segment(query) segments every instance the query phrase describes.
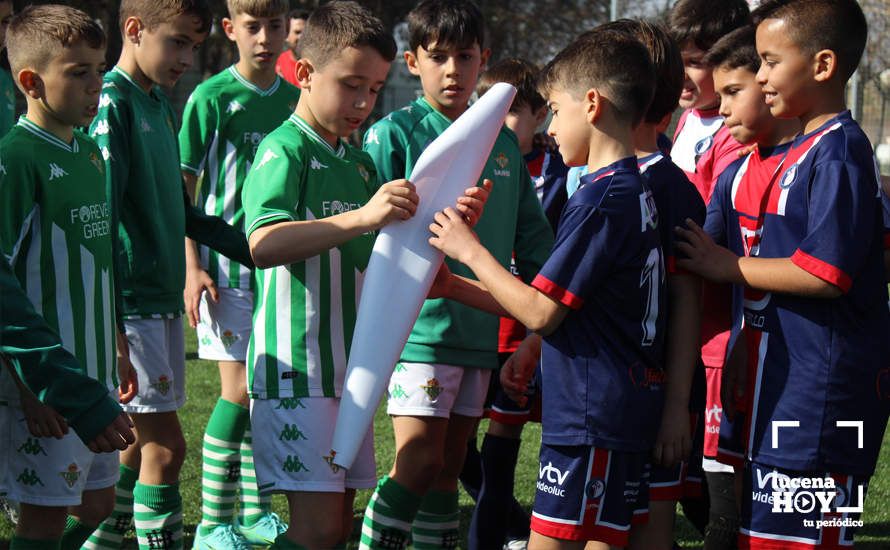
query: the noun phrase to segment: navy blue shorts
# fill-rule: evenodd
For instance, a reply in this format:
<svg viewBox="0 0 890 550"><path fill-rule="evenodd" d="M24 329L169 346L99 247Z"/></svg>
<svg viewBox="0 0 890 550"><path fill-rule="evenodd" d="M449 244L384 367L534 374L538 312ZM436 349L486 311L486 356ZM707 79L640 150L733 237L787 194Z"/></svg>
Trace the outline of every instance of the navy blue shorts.
<svg viewBox="0 0 890 550"><path fill-rule="evenodd" d="M817 472L799 472L779 469L755 463L748 463L745 467L739 543L741 549L787 550L832 549L848 549L853 547L853 537L861 522L861 514L869 477Z"/></svg>
<svg viewBox="0 0 890 550"><path fill-rule="evenodd" d="M585 446L550 446L543 443L541 447L536 496L532 512L531 527L533 531L552 538L567 540L595 540L618 546L626 546L631 525L648 522L649 480L649 452L624 452Z"/></svg>

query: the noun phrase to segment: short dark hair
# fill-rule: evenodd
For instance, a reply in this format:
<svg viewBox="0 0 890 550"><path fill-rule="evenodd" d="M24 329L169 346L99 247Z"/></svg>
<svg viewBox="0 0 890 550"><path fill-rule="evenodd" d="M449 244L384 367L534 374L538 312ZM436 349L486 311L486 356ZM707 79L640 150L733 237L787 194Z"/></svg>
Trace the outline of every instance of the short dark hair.
<svg viewBox="0 0 890 550"><path fill-rule="evenodd" d="M748 25L735 30L718 40L703 58L703 62L713 68L721 67L730 70L740 68L744 68L753 73L757 73L760 66L760 59L755 46L755 38L756 28L752 25Z"/></svg>
<svg viewBox="0 0 890 550"><path fill-rule="evenodd" d="M63 49L82 42L94 49L104 48L106 44L106 35L100 26L84 12L68 6L52 5L28 6L11 19L6 36L6 42L11 71L14 76L21 70L29 67L37 71L43 70L52 59Z"/></svg>
<svg viewBox="0 0 890 550"><path fill-rule="evenodd" d="M506 82L516 87L517 93L510 107L510 112L515 112L527 105L534 114L546 105L546 101L537 89L537 77L539 70L535 65L526 60L518 58L508 58L495 63L481 74L476 89L477 93L480 97L497 82Z"/></svg>
<svg viewBox="0 0 890 550"><path fill-rule="evenodd" d="M572 94L583 93L592 88L603 90L620 118L635 127L641 121L648 108L653 96L655 84L655 76L650 54L639 40L625 33L598 27L583 34L553 58L543 70L539 82L539 87L545 97L558 88Z"/></svg>
<svg viewBox="0 0 890 550"><path fill-rule="evenodd" d="M300 19L307 20L311 14L310 10L302 9L293 9L288 12L287 17L289 20L294 19Z"/></svg>
<svg viewBox="0 0 890 550"><path fill-rule="evenodd" d="M408 23L409 45L411 51L416 51L418 47L426 48L434 42L440 45L462 48L469 48L477 43L481 50L484 46L485 33L483 15L477 6L469 0L423 0L409 12L407 19Z"/></svg>
<svg viewBox="0 0 890 550"><path fill-rule="evenodd" d="M229 15L234 18L237 14L245 14L254 17L277 17L286 13L289 6L288 0L227 0L226 2Z"/></svg>
<svg viewBox="0 0 890 550"><path fill-rule="evenodd" d="M335 0L324 5L313 11L306 23L305 29L300 40L300 54L311 60L316 67L323 67L344 49L350 47L368 46L375 50L386 60L390 62L396 57L396 44L391 34L385 28L382 21L361 5L353 1Z"/></svg>
<svg viewBox="0 0 890 550"><path fill-rule="evenodd" d="M121 30L128 17L138 17L149 31L161 24L169 22L180 15L185 14L191 15L200 19L201 25L198 30L202 33L209 32L212 22L212 13L206 0L122 0L120 6L120 14L119 21Z"/></svg>
<svg viewBox="0 0 890 550"><path fill-rule="evenodd" d="M812 54L825 49L834 51L838 59L839 73L845 81L850 78L855 71L862 57L867 40L868 26L864 13L856 0L767 0L751 14L756 25L767 19L779 19L784 21L791 38L804 53Z"/></svg>
<svg viewBox="0 0 890 550"><path fill-rule="evenodd" d="M658 24L643 20L621 19L602 25L603 29L626 33L641 42L649 51L655 74L655 85L653 98L644 118L645 123L656 123L675 110L681 93L685 77L683 62L679 47L664 27Z"/></svg>
<svg viewBox="0 0 890 550"><path fill-rule="evenodd" d="M675 41L682 47L687 41L691 41L697 48L707 52L722 36L750 22L749 8L745 0L678 0L671 9L668 18L670 32Z"/></svg>

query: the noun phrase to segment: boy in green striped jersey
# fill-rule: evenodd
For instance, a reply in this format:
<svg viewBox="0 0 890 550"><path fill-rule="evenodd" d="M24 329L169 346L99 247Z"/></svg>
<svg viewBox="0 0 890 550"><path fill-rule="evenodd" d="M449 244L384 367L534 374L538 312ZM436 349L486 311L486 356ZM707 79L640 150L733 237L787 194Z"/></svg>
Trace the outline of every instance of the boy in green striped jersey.
<svg viewBox="0 0 890 550"><path fill-rule="evenodd" d="M184 240L192 211L184 204L174 110L159 86L172 87L193 62L194 53L210 29L211 15L206 0L123 0L119 6L123 48L117 65L106 74L97 116L89 129L100 147L106 170L106 184L114 237L115 275L120 309L118 313L129 341L129 355L139 376L139 393L124 409L131 413L137 432L137 444L122 453L115 511L90 537L88 547L117 547L133 519L140 548L182 548L182 505L178 480L185 453L185 443L176 411L184 404L184 346L181 320L185 274ZM245 239L233 229L235 240Z"/></svg>
<svg viewBox="0 0 890 550"><path fill-rule="evenodd" d="M101 28L84 13L65 6L28 7L10 23L7 39L11 67L28 103L28 112L0 143L0 247L34 308L83 367L83 373L101 382L106 396L118 385L118 366L126 369L129 363L115 361L115 350L120 346L115 325L112 243L109 209L104 187L104 167L97 144L73 127L89 124L97 109L104 66L105 36ZM12 408L15 417L10 444L1 447L8 454L7 487L11 499L21 503L21 516L11 548L57 548L64 528L64 545L77 547L111 511L118 472L118 453L95 455L72 433L58 439L31 436L20 409ZM12 405L26 405L18 399L16 384L8 369L4 369L0 392ZM100 419L114 410L106 398L93 413ZM96 399L92 392L83 399ZM125 369L121 378L131 378Z"/></svg>
<svg viewBox="0 0 890 550"><path fill-rule="evenodd" d="M208 421L203 444L202 520L196 532L194 548L238 547L244 543L271 544L286 527L271 510L270 494L259 495L254 474L246 388L245 357L251 330L253 301L251 286L252 269L203 246L199 256L192 241L187 239L185 307L190 326L197 328L199 358L219 361L221 395ZM296 106L300 91L275 73L275 58L285 44L287 0L227 0L230 17L221 20L226 36L237 44L240 61L197 86L186 104L179 139L183 178L193 195L198 176L203 177L197 203L209 214L216 215L243 231L244 212L240 192L260 141L283 122ZM240 479L241 491L238 528L234 524L235 499Z"/></svg>
<svg viewBox="0 0 890 550"><path fill-rule="evenodd" d="M466 452L466 442L481 415L492 369L498 368L498 318L447 299L426 300L390 381L387 412L391 415L396 439L396 458L390 474L382 478L365 512L361 548L402 548L411 536L415 548L454 548L459 538L457 483ZM373 125L365 135L364 148L374 161L382 180L402 177L410 173L423 150L466 110L479 73L490 53L484 46L484 23L479 9L469 0L426 0L418 4L408 15L409 50L404 55L410 73L420 76L423 96ZM554 238L536 195L515 134L505 127L500 133L481 175L495 182L476 232L505 268L509 268L513 252L520 277L529 284L548 256ZM452 272L469 278L476 278L465 266L446 258Z"/></svg>
<svg viewBox="0 0 890 550"><path fill-rule="evenodd" d="M252 425L265 427L254 434L256 475L261 489L286 493L291 517L288 531L277 538L273 548L341 548L352 528L352 505L356 489L373 487L376 478L372 434L368 434L353 467L347 471L331 465L329 453L347 362L363 274L370 257L376 230L393 220L410 218L419 200L412 184L403 179L379 185L372 160L342 139L357 129L371 112L395 54L395 43L379 20L355 2L337 1L322 5L310 16L301 40L301 59L297 61L296 75L302 91L295 113L262 141L242 192L248 238L255 263L256 302L247 359ZM466 216L477 217L484 190L472 188L459 206Z"/></svg>

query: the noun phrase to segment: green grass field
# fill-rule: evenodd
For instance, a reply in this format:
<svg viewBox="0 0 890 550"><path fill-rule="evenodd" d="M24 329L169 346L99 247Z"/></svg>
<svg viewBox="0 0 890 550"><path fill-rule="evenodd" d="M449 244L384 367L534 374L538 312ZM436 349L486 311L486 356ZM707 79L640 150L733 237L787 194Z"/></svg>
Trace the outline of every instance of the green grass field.
<svg viewBox="0 0 890 550"><path fill-rule="evenodd" d="M197 359L194 331L186 330L188 401L180 416L188 447L188 453L181 477L181 484L186 530L185 548L190 548L195 527L200 519L201 443L205 424L218 396L218 375L215 363ZM878 468L868 492L864 515L865 524L858 534L856 547L863 549L890 549L890 442L890 431L884 442ZM516 498L527 507L531 507L537 474L537 454L540 435L540 425L532 424L526 428L518 462L516 477ZM392 464L394 443L390 421L381 408L377 413L375 421L378 473L384 473ZM679 517L677 524L677 541L685 548L700 548L702 543L700 536L684 518ZM469 496L461 492L460 503L464 530L468 526L473 504ZM354 534L358 532L360 515L370 496L370 491L360 491L355 502L356 518ZM0 548L6 548L13 528L5 517L0 522ZM274 501L275 511L284 518L288 517L284 497L276 496ZM357 534L349 548L356 547ZM487 423L483 422L479 433L483 433ZM133 540L125 547L136 548Z"/></svg>

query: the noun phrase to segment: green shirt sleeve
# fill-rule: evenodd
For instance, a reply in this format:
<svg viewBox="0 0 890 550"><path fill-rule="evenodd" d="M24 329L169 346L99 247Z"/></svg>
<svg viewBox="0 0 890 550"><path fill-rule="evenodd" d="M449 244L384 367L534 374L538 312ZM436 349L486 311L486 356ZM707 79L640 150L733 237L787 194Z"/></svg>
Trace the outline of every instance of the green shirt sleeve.
<svg viewBox="0 0 890 550"><path fill-rule="evenodd" d="M407 148L407 136L402 128L390 120L384 119L374 124L365 134L363 148L370 156L377 170L379 186L383 184L396 179L408 177L405 172L406 166L405 152Z"/></svg>
<svg viewBox="0 0 890 550"><path fill-rule="evenodd" d="M530 284L549 256L554 242L553 232L544 213L540 202L537 197L532 180L527 169L525 162L521 162L519 180L520 190L514 246L514 250L517 269L523 281Z"/></svg>
<svg viewBox="0 0 890 550"><path fill-rule="evenodd" d="M109 397L108 391L100 382L82 374L76 358L63 348L58 337L46 324L43 318L36 312L5 259L0 259L0 353L8 359L28 388L42 401L53 408L66 419L84 443L88 443L100 433L121 413L121 407Z"/></svg>
<svg viewBox="0 0 890 550"><path fill-rule="evenodd" d="M299 151L287 151L278 140L266 138L257 149L256 160L249 172L242 191L242 201L245 212L245 226L248 237L259 227L275 222L295 220L303 197L304 167L299 155Z"/></svg>
<svg viewBox="0 0 890 550"><path fill-rule="evenodd" d="M131 122L126 101L112 91L115 87L107 85L101 96L98 112L90 127L90 135L97 143L105 163L106 193L111 211L112 243L112 251L115 264L114 274L115 304L118 330L123 332L123 324L121 316L124 309L121 291L123 287L121 276L124 270L129 271L129 266L125 264L125 246L121 243L120 224L122 203L129 177L130 155L128 140L131 130Z"/></svg>
<svg viewBox="0 0 890 550"><path fill-rule="evenodd" d="M182 170L197 175L203 170L208 148L213 131L218 125L218 117L214 102L210 98L204 97L199 87L190 96L184 108L179 136L180 163Z"/></svg>

